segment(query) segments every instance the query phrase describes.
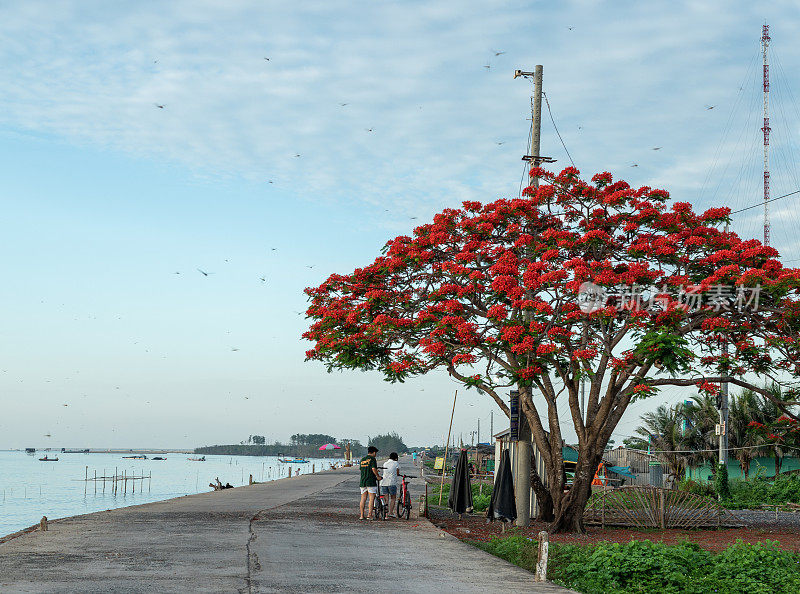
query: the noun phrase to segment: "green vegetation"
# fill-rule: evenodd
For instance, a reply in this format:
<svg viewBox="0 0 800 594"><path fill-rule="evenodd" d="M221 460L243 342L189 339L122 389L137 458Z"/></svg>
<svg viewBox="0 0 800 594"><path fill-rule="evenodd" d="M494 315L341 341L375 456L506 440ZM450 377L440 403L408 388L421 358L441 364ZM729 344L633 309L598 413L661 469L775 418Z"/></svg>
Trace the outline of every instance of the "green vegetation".
<svg viewBox="0 0 800 594"><path fill-rule="evenodd" d="M296 434L291 436L291 443L285 444L276 441L274 444L266 444L266 437L258 435L250 435L246 441L239 444L217 445L199 447L194 450L195 454L208 455L282 456L293 457L331 457L338 458L344 456L344 447L346 443L350 443L353 457L363 456L366 452L366 447L361 444L359 440L334 437L326 434ZM340 450L319 451L319 447L327 443L332 443L342 446Z"/></svg>
<svg viewBox="0 0 800 594"><path fill-rule="evenodd" d="M485 484L481 487L480 483L471 485L473 500L473 510L476 512L483 512L487 510L489 505L493 488L493 484ZM440 489L440 485L436 484L433 488L430 502L437 503ZM449 496L450 484L444 483L443 488L442 500L444 504Z"/></svg>
<svg viewBox="0 0 800 594"><path fill-rule="evenodd" d="M719 464L714 479L714 491L720 500L727 500L730 496L730 488L728 476L727 464Z"/></svg>
<svg viewBox="0 0 800 594"><path fill-rule="evenodd" d="M393 432L382 435L378 435L373 437L369 437L367 441L368 445L373 445L379 449L379 456L388 456L389 453L394 452L401 454L407 453L409 450L399 434Z"/></svg>
<svg viewBox="0 0 800 594"><path fill-rule="evenodd" d="M796 474L790 475L782 474L773 480L769 480L759 477L746 480L735 480L730 482L730 496L722 502L725 506L732 509L760 508L763 504L776 505L789 503L800 504L800 475Z"/></svg>
<svg viewBox="0 0 800 594"><path fill-rule="evenodd" d="M669 469L670 474L680 482L685 477L688 469L709 464L716 475L718 438L716 427L719 422L718 403L713 395L703 394L695 396L689 401L670 406L664 405L642 415L642 424L635 431L636 435L623 441L627 447L658 452L658 456ZM728 432L728 443L731 458L738 462L744 478L748 478L751 462L759 457L770 457L774 459L775 474L780 473L784 457L792 452L770 438L767 433L754 429L753 423L761 427L771 427L783 414L783 410L773 401L751 390L746 389L736 394L732 394L729 405ZM776 400L786 402L793 398L791 393L782 391L780 385L764 386Z"/></svg>
<svg viewBox="0 0 800 594"><path fill-rule="evenodd" d="M752 545L738 541L719 554L713 554L692 543L666 545L645 540L625 543L601 543L590 546L568 545L551 542L547 577L554 582L587 594L620 594L653 592L703 594L710 592L761 594L800 592L800 554L780 550L775 542L769 541ZM510 536L503 538L494 537L490 542L472 542L475 546L533 572L537 560L538 546L537 541L521 536Z"/></svg>

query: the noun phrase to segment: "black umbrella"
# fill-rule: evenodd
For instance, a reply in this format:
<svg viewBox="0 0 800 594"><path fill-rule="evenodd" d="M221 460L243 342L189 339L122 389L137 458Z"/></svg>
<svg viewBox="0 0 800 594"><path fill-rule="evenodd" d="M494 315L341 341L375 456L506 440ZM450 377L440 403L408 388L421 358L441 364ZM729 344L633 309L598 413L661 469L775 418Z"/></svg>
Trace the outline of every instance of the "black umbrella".
<svg viewBox="0 0 800 594"><path fill-rule="evenodd" d="M473 505L472 493L470 481L466 450L462 449L456 465L448 499L448 506L451 510L460 515L473 509Z"/></svg>
<svg viewBox="0 0 800 594"><path fill-rule="evenodd" d="M517 517L514 488L513 483L509 454L507 449L502 452L495 482L487 513L487 517L489 521L497 519L503 522L513 522Z"/></svg>

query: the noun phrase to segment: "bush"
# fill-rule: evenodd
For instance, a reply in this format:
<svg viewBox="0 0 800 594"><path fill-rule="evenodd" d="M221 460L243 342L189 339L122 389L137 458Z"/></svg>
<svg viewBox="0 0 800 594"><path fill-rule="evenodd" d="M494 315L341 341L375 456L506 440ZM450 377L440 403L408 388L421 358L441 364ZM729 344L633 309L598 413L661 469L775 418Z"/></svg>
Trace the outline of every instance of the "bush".
<svg viewBox="0 0 800 594"><path fill-rule="evenodd" d="M714 497L715 493L713 484L696 481L685 477L679 484L678 488L679 490L702 496Z"/></svg>
<svg viewBox="0 0 800 594"><path fill-rule="evenodd" d="M760 477L747 480L735 480L730 482L730 495L724 502L727 507L735 509L748 508L758 508L764 504L770 504L777 505L787 503L800 503L800 475L789 475L783 474L771 481Z"/></svg>
<svg viewBox="0 0 800 594"><path fill-rule="evenodd" d="M566 545L551 542L548 578L557 583L587 594L596 594L655 592L700 594L709 592L758 594L777 593L794 593L800 591L800 555L780 550L776 543L768 541L752 545L739 541L716 556L693 543L666 545L645 540L625 543L602 543L592 546ZM539 548L535 540L521 536L511 536L504 538L496 537L485 543L472 543L480 548L531 571L535 568Z"/></svg>

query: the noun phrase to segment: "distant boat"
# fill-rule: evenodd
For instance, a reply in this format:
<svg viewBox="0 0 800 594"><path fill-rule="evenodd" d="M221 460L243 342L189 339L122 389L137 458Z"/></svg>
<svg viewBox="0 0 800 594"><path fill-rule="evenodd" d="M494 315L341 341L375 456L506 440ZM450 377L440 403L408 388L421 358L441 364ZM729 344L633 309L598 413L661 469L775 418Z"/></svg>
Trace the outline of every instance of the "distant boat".
<svg viewBox="0 0 800 594"><path fill-rule="evenodd" d="M53 458L49 458L46 454L45 457L41 458L39 458L39 461L46 461L44 462L51 461L59 461L58 457Z"/></svg>
<svg viewBox="0 0 800 594"><path fill-rule="evenodd" d="M189 461L206 461L206 460L205 456L203 456L199 458L188 458Z"/></svg>
<svg viewBox="0 0 800 594"><path fill-rule="evenodd" d="M150 459L152 460L166 460L166 458L164 457L156 456L152 458Z"/></svg>
<svg viewBox="0 0 800 594"><path fill-rule="evenodd" d="M280 458L277 460L281 463L307 463L310 461L303 459L284 459Z"/></svg>
<svg viewBox="0 0 800 594"><path fill-rule="evenodd" d="M122 458L133 459L147 459L147 456L145 455L131 455L129 456L122 456Z"/></svg>
<svg viewBox="0 0 800 594"><path fill-rule="evenodd" d="M28 454L34 454L36 450L35 448L25 448L25 453Z"/></svg>

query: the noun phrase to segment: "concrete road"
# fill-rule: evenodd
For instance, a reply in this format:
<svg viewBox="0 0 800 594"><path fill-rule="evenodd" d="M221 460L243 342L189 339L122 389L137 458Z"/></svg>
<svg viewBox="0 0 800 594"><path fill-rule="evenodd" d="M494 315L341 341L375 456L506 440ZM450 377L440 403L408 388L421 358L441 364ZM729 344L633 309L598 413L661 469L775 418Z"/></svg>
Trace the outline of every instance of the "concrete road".
<svg viewBox="0 0 800 594"><path fill-rule="evenodd" d="M342 469L223 491L208 493L51 522L48 531L27 534L0 545L0 592L372 592L380 589L407 592L568 592L550 584L535 584L531 574L442 533L424 519L373 521L358 521L358 469Z"/></svg>

